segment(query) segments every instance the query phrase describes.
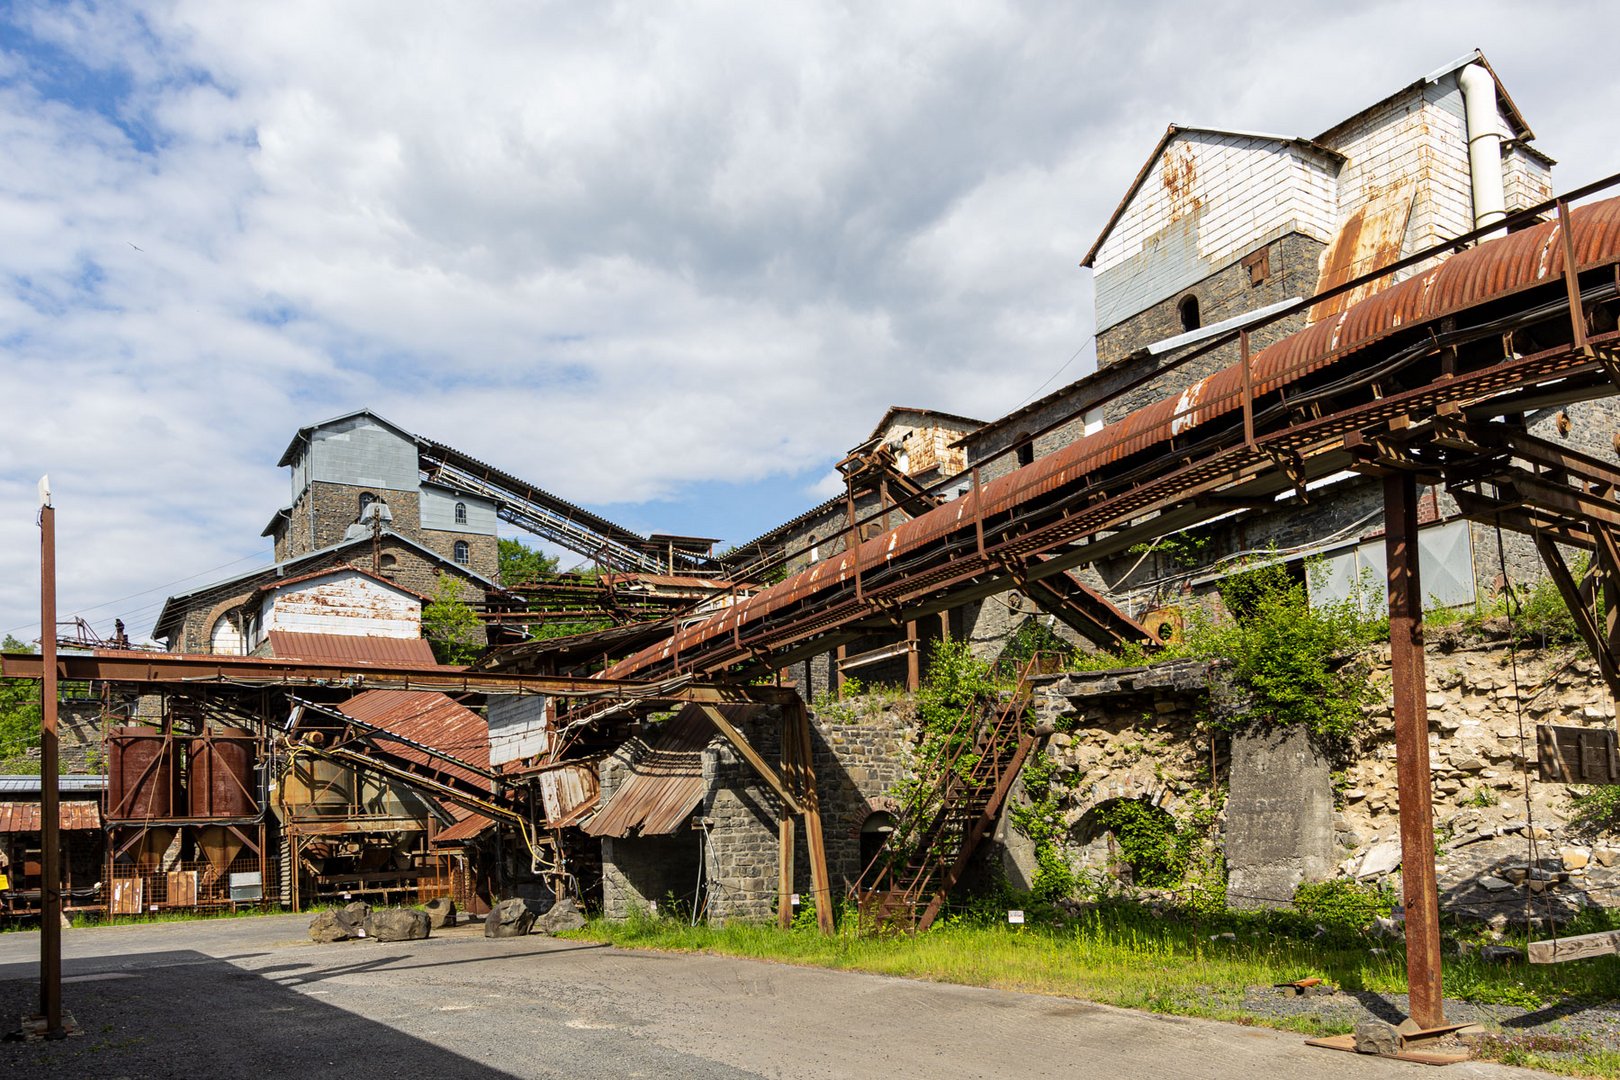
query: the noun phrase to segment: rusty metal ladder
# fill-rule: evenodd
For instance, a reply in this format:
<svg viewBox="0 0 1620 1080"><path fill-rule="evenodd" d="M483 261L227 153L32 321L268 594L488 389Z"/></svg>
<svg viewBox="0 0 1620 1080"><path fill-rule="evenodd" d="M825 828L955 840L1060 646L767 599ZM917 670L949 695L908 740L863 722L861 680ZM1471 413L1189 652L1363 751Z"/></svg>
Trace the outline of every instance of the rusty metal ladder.
<svg viewBox="0 0 1620 1080"><path fill-rule="evenodd" d="M923 804L932 809L926 821L899 822L890 840L864 871L854 890L864 926L923 931L936 919L985 835L993 828L1016 777L1035 742L1025 718L1031 695L1031 678L1039 669L1038 655L1025 664L1012 695L965 714L957 732L971 731L974 738L958 740L954 751L944 763L932 797ZM912 851L904 862L897 862L897 841ZM971 766L963 760L974 754Z"/></svg>

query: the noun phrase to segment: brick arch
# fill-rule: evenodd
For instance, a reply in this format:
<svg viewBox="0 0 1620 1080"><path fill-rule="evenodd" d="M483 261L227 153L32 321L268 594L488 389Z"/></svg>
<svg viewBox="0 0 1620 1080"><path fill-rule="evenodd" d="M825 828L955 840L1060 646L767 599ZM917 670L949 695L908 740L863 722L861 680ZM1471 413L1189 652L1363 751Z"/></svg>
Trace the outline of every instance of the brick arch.
<svg viewBox="0 0 1620 1080"><path fill-rule="evenodd" d="M212 650L213 631L220 617L243 607L248 596L235 596L210 608L202 621L201 636L202 640L193 647L193 642L187 641L182 644L182 651L195 652L204 652ZM245 628L241 627L244 636L244 644L246 644Z"/></svg>
<svg viewBox="0 0 1620 1080"><path fill-rule="evenodd" d="M1085 820L1104 804L1124 799L1143 800L1175 816L1181 801L1165 781L1156 776L1150 766L1144 763L1125 770L1114 770L1097 782L1076 792L1073 804L1064 816L1071 829L1080 827Z"/></svg>
<svg viewBox="0 0 1620 1080"><path fill-rule="evenodd" d="M858 839L865 823L874 813L886 813L898 820L901 808L899 800L885 796L867 798L863 803L857 803L852 809L849 816L848 836L853 839Z"/></svg>

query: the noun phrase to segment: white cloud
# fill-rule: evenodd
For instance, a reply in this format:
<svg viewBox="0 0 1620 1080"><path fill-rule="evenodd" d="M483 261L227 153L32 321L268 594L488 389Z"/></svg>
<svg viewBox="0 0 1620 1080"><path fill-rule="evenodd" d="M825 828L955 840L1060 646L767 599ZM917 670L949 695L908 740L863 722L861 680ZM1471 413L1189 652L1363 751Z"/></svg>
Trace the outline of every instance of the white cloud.
<svg viewBox="0 0 1620 1080"><path fill-rule="evenodd" d="M296 427L361 404L591 505L677 499L694 482L807 483L896 401L988 418L1023 401L1079 350L1059 382L1080 374L1090 327L1086 282L1077 263L1165 123L1175 120L1313 133L1477 43L1486 49L1571 184L1613 168L1589 121L1619 97L1614 80L1564 62L1567 23L1578 14L1591 37L1611 34L1616 16L1569 3L1525 21L1507 4L1324 8L1318 5L1043 5L1010 3L577 5L388 3L233 5L178 0L130 5L13 4L0 46L0 375L0 631L33 620L33 480L50 470L63 508L63 612L111 601L263 550L257 532L288 492L273 462ZM151 597L94 613L150 612Z"/></svg>

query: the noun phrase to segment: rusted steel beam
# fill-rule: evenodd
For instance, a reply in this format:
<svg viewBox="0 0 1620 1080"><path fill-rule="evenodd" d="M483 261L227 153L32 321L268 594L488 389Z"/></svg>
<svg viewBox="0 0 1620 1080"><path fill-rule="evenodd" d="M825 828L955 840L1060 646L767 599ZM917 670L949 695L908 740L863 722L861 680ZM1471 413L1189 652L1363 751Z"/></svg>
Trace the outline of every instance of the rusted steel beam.
<svg viewBox="0 0 1620 1080"><path fill-rule="evenodd" d="M1397 756L1398 807L1401 843L1410 1018L1425 1030L1444 1023L1438 902L1436 881L1422 620L1422 595L1419 571L1417 484L1411 475L1391 475L1384 478L1390 643Z"/></svg>
<svg viewBox="0 0 1620 1080"><path fill-rule="evenodd" d="M1569 208L1567 199L1560 199L1555 203L1563 265L1563 275L1569 300L1572 329L1572 340L1577 350L1586 351L1588 347L1586 321L1584 306L1581 300L1578 273L1579 268L1574 247Z"/></svg>
<svg viewBox="0 0 1620 1080"><path fill-rule="evenodd" d="M433 690L491 695L533 694L658 702L745 703L783 704L798 697L792 690L764 685L723 685L493 673L455 670L330 664L286 659L225 657L187 654L121 652L60 655L55 666L58 678L79 681L98 681L137 684L195 684ZM42 658L36 654L0 654L0 677L41 679L45 673Z"/></svg>
<svg viewBox="0 0 1620 1080"><path fill-rule="evenodd" d="M41 534L42 719L41 724L41 890L40 1013L45 1019L45 1038L54 1040L64 1038L61 992L61 924L62 890L59 803L58 683L55 660L57 615L56 596L55 521L47 481L42 478L39 523Z"/></svg>
<svg viewBox="0 0 1620 1080"><path fill-rule="evenodd" d="M1616 700L1620 702L1620 661L1607 646L1606 635L1596 623L1592 609L1583 599L1581 585L1577 583L1556 544L1544 534L1537 533L1534 537L1535 544L1551 579L1564 601L1580 636L1598 662L1600 671Z"/></svg>

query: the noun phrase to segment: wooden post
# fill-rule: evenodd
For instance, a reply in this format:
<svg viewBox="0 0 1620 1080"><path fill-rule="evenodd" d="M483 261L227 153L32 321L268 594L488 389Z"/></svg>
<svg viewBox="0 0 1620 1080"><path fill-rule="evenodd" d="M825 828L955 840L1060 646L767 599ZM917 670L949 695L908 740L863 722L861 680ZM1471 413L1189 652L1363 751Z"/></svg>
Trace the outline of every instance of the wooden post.
<svg viewBox="0 0 1620 1080"><path fill-rule="evenodd" d="M844 684L846 680L843 668L843 663L847 655L847 647L844 643L836 647L834 662L834 674L835 694L836 700L843 701Z"/></svg>
<svg viewBox="0 0 1620 1080"><path fill-rule="evenodd" d="M907 657L907 691L914 693L920 688L920 664L919 645L917 624L915 620L908 620L906 624L907 641L909 645L909 651Z"/></svg>
<svg viewBox="0 0 1620 1080"><path fill-rule="evenodd" d="M780 928L785 930L790 927L793 915L791 899L794 881L795 822L790 809L783 804L779 826L778 923ZM781 723L781 752L780 759L782 775L788 784L798 788L797 747L798 741L796 720L791 709L784 709Z"/></svg>
<svg viewBox="0 0 1620 1080"><path fill-rule="evenodd" d="M815 900L819 928L823 934L830 935L834 932L830 883L814 771L814 758L808 710L801 698L790 710L794 713L799 737L799 765L804 782L803 797L806 842L811 866L812 887Z"/></svg>
<svg viewBox="0 0 1620 1080"><path fill-rule="evenodd" d="M1442 1026L1444 1018L1427 715L1425 664L1422 628L1422 595L1419 571L1417 482L1411 474L1391 474L1384 477L1388 590L1394 721L1396 732L1398 803L1401 842L1410 1018L1423 1030Z"/></svg>

